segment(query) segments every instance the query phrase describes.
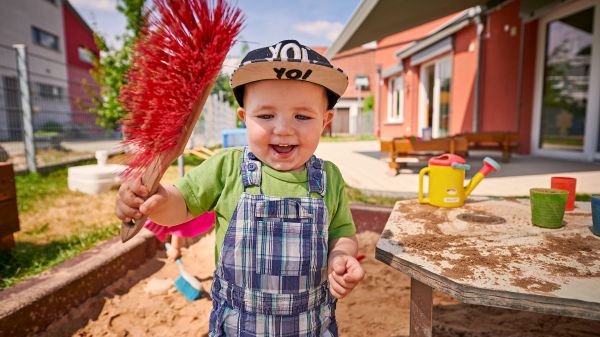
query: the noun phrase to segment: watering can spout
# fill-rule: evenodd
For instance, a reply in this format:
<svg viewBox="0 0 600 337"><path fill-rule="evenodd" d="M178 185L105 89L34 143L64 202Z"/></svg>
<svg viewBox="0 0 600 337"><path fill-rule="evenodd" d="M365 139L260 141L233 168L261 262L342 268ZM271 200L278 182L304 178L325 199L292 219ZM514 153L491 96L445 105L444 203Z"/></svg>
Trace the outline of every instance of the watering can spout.
<svg viewBox="0 0 600 337"><path fill-rule="evenodd" d="M465 197L468 197L471 193L478 185L489 173L498 171L500 170L500 166L496 161L489 157L485 157L483 160L484 165L479 172L475 174L465 188Z"/></svg>

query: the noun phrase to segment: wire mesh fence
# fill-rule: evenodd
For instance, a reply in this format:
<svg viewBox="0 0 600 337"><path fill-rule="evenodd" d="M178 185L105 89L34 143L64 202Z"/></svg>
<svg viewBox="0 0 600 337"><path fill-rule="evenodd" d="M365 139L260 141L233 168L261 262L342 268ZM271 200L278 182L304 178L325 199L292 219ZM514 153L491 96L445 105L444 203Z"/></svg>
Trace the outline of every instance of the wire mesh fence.
<svg viewBox="0 0 600 337"><path fill-rule="evenodd" d="M373 111L368 111L364 112L359 112L356 117L356 135L373 135L374 131L374 115Z"/></svg>
<svg viewBox="0 0 600 337"><path fill-rule="evenodd" d="M89 72L91 68L68 64L45 56L28 53L21 58L16 48L0 44L0 160L10 160L18 171L25 168L35 171L37 165L51 165L61 161L76 160L88 155L88 151L75 151L64 146L66 141L102 140L119 139L120 135L103 129L96 124L96 116L92 110L100 95L100 89L93 80Z"/></svg>
<svg viewBox="0 0 600 337"><path fill-rule="evenodd" d="M222 144L222 131L236 128L236 115L235 111L227 102L223 102L222 95L213 94L209 96L205 105L200 119L197 123L194 129L193 134L188 144L188 147L193 147L202 146L211 147Z"/></svg>
<svg viewBox="0 0 600 337"><path fill-rule="evenodd" d="M91 67L84 68L80 66L68 64L45 56L27 53L25 65L27 79L24 82L15 47L0 45L0 161L11 161L17 171L27 169L34 172L37 166L43 166L93 157L95 150L116 150L122 137L119 131L105 130L96 123L97 115L93 112L100 100L100 88L94 81L90 74ZM197 124L190 142L190 146L214 146L221 143L221 130L236 128L235 111L217 95L211 95L207 101L201 119Z"/></svg>

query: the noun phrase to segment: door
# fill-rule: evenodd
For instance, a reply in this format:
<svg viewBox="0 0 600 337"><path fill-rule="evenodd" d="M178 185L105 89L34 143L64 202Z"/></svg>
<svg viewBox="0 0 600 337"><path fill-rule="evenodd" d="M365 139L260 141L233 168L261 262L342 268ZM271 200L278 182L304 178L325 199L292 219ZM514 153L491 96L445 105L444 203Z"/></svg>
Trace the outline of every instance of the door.
<svg viewBox="0 0 600 337"><path fill-rule="evenodd" d="M431 128L433 138L447 137L449 133L450 99L451 86L452 64L452 58L448 56L423 65L421 68L421 93L419 121L419 134L422 135L422 128Z"/></svg>
<svg viewBox="0 0 600 337"><path fill-rule="evenodd" d="M534 114L534 129L532 142L535 153L566 158L592 159L599 156L600 150L600 102L598 93L600 89L600 66L598 14L600 1L596 0L575 2L558 9L540 20L540 30L538 52L538 67L536 77L536 98Z"/></svg>
<svg viewBox="0 0 600 337"><path fill-rule="evenodd" d="M8 141L21 141L22 137L23 125L22 127L23 119L21 105L21 100L19 84L16 77L3 76L3 83L5 107L7 113L8 127Z"/></svg>
<svg viewBox="0 0 600 337"><path fill-rule="evenodd" d="M349 108L336 108L333 115L333 119L331 123L331 128L334 135L344 134L345 135L349 134L349 117L350 113Z"/></svg>

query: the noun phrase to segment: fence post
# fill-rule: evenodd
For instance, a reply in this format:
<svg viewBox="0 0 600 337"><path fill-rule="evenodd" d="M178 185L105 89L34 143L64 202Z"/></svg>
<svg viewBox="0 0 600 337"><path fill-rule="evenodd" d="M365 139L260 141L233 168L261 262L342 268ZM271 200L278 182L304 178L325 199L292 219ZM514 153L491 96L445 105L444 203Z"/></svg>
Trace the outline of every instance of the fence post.
<svg viewBox="0 0 600 337"><path fill-rule="evenodd" d="M21 101L21 105L23 113L23 127L26 159L28 170L33 173L37 172L34 138L33 133L32 113L28 73L27 56L26 46L23 44L16 44L12 46L16 49L17 67Z"/></svg>

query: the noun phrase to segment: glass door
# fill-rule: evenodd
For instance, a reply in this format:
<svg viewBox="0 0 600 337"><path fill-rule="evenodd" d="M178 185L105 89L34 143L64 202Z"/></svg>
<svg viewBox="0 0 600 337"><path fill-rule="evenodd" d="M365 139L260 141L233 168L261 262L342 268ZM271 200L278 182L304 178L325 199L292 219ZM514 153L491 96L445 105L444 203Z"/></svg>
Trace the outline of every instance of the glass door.
<svg viewBox="0 0 600 337"><path fill-rule="evenodd" d="M592 63L592 49L594 42L594 17L595 7L589 7L548 21L545 25L545 41L543 71L541 87L542 93L540 104L541 109L538 149L573 152L584 152L588 146L584 148L585 140L590 138L586 136L586 123L590 117L589 91L590 87Z"/></svg>
<svg viewBox="0 0 600 337"><path fill-rule="evenodd" d="M434 106L433 131L434 137L447 137L449 132L450 96L452 65L450 56L445 58L436 63L436 83L435 94L438 96L434 100Z"/></svg>
<svg viewBox="0 0 600 337"><path fill-rule="evenodd" d="M452 57L446 57L427 64L423 65L421 71L421 83L423 99L422 101L419 122L420 120L420 133L423 128L431 128L433 138L448 137L449 129L450 99L451 85L452 61Z"/></svg>

